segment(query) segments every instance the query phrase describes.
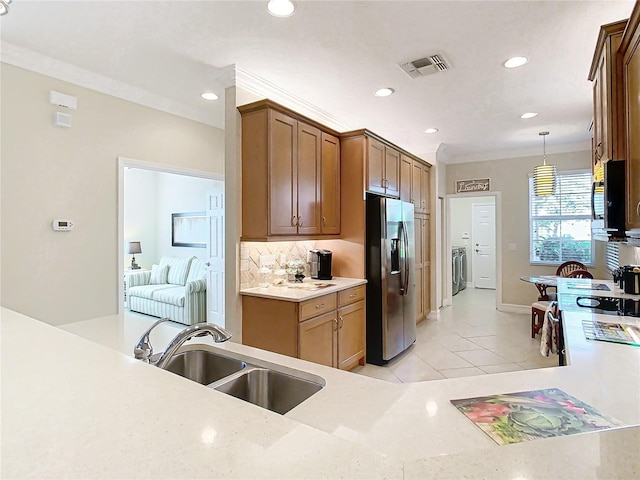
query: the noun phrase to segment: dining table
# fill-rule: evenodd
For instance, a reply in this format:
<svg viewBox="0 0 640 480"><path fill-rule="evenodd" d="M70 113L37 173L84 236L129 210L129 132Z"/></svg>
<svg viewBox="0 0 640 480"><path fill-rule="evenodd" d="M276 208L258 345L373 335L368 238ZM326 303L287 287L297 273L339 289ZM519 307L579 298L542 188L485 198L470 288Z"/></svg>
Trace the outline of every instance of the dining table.
<svg viewBox="0 0 640 480"><path fill-rule="evenodd" d="M520 280L530 283L533 283L536 287L539 293L538 300L541 301L547 301L550 299L546 289L550 287L557 288L557 279L562 277L555 275L533 275L531 276L521 276Z"/></svg>

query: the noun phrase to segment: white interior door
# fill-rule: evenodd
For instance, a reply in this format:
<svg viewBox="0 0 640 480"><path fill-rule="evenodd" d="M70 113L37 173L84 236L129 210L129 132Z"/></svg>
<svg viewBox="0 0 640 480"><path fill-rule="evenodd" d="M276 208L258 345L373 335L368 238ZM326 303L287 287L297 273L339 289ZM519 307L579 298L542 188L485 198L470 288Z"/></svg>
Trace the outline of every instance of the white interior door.
<svg viewBox="0 0 640 480"><path fill-rule="evenodd" d="M496 289L496 269L495 204L473 204L472 206L473 270L473 280L475 288Z"/></svg>
<svg viewBox="0 0 640 480"><path fill-rule="evenodd" d="M206 211L208 223L208 250L207 273L207 322L214 323L225 328L224 285L225 287L224 272L224 192L207 195L207 207Z"/></svg>

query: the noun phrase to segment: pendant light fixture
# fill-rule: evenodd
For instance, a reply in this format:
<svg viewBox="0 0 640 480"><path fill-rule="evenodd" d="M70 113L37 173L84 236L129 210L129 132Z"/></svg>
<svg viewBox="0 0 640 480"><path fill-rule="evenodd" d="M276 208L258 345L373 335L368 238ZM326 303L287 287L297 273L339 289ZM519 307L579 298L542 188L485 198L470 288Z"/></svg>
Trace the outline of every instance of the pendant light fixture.
<svg viewBox="0 0 640 480"><path fill-rule="evenodd" d="M534 185L534 191L536 196L551 195L555 194L557 179L557 172L555 166L546 164L546 136L550 133L547 131L538 133L543 137L543 164L535 167L533 175Z"/></svg>

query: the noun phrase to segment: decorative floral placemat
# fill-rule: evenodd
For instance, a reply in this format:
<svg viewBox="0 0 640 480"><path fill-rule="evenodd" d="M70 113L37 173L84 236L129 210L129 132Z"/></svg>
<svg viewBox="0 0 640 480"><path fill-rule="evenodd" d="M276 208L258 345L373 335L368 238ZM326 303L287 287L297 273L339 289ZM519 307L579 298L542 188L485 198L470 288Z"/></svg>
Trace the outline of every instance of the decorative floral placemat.
<svg viewBox="0 0 640 480"><path fill-rule="evenodd" d="M602 414L596 409L556 388L494 395L482 397L452 400L450 402L499 445L516 443L543 438L576 434L608 429L624 426L617 419Z"/></svg>

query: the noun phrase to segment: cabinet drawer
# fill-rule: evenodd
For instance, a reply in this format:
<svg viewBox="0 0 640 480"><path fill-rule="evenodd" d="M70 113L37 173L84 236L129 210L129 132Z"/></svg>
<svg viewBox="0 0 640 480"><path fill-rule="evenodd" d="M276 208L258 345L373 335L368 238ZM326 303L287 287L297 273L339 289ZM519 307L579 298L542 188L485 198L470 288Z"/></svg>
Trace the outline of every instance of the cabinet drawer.
<svg viewBox="0 0 640 480"><path fill-rule="evenodd" d="M366 293L366 285L361 285L354 287L338 292L338 300L339 306L347 305L360 300L364 300Z"/></svg>
<svg viewBox="0 0 640 480"><path fill-rule="evenodd" d="M334 293L302 302L300 304L300 321L308 319L336 309L337 305L337 295Z"/></svg>

